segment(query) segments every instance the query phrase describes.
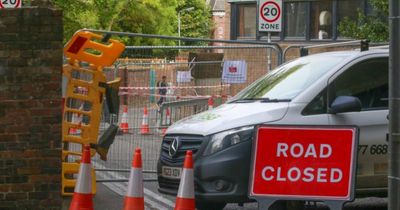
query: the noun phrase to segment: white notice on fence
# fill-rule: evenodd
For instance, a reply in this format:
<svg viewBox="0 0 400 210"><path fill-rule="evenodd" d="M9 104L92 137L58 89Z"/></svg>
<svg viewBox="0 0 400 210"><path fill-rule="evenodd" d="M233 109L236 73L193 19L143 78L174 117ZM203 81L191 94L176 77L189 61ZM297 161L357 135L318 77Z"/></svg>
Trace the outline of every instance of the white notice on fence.
<svg viewBox="0 0 400 210"><path fill-rule="evenodd" d="M189 71L177 71L177 81L178 83L191 82L191 72Z"/></svg>
<svg viewBox="0 0 400 210"><path fill-rule="evenodd" d="M240 60L238 61L224 61L223 69L222 80L225 83L245 83L247 79L247 64L244 60Z"/></svg>

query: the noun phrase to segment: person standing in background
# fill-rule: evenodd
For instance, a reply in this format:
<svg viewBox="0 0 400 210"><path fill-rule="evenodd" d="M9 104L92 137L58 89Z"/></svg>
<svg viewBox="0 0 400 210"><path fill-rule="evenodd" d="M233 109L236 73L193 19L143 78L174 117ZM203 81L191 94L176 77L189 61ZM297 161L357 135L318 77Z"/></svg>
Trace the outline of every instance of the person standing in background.
<svg viewBox="0 0 400 210"><path fill-rule="evenodd" d="M166 96L168 84L166 81L166 76L164 76L166 75L162 76L162 80L157 82L158 92L160 96L160 98L157 103L158 107L160 107L165 100L166 99L165 95Z"/></svg>

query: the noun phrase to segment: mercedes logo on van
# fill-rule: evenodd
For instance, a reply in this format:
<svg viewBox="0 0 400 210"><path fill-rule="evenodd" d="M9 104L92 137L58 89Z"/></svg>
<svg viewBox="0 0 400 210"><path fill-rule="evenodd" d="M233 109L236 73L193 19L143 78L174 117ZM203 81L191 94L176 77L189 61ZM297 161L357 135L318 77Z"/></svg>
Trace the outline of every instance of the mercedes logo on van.
<svg viewBox="0 0 400 210"><path fill-rule="evenodd" d="M180 145L179 137L175 137L171 144L170 143L169 149L169 153L170 157L174 157L177 153Z"/></svg>

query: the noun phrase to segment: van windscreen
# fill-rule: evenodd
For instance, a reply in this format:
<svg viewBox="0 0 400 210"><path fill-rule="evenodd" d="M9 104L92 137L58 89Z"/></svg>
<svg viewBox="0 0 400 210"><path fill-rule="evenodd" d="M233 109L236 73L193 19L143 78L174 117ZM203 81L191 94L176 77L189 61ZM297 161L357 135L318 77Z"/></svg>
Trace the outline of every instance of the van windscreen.
<svg viewBox="0 0 400 210"><path fill-rule="evenodd" d="M229 101L232 102L243 100L256 99L281 100L285 101L293 99L295 97L333 67L345 59L345 56L329 55L327 56L309 56L297 59L293 61L280 66L276 69L271 71L240 92Z"/></svg>

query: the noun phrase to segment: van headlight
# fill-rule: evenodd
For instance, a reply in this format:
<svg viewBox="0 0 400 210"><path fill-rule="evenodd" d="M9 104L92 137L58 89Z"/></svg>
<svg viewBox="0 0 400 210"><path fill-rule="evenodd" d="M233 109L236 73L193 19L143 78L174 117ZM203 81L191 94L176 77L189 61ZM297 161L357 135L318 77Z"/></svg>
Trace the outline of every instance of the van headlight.
<svg viewBox="0 0 400 210"><path fill-rule="evenodd" d="M238 143L250 140L253 136L254 126L245 126L247 127L243 127L235 129L229 130L212 135L210 140L203 154L205 156L213 154L217 152L225 149Z"/></svg>

